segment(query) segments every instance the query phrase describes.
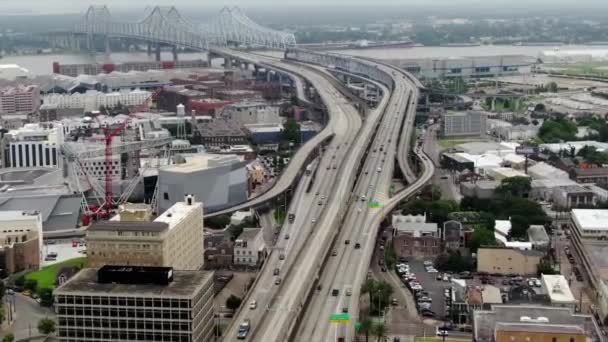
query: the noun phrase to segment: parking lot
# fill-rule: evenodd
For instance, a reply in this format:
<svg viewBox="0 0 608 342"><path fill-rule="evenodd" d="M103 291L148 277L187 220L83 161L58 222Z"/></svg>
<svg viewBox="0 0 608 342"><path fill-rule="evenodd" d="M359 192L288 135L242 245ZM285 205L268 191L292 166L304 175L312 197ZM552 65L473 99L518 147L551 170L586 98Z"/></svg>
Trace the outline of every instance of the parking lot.
<svg viewBox="0 0 608 342"><path fill-rule="evenodd" d="M445 288L449 287L449 283L442 280L436 280L438 273L431 273L426 270L423 260L413 260L408 262L410 273L412 273L422 288L419 292L418 297L427 297L431 299L430 310L435 314L435 318L443 318L445 314L445 299L444 292Z"/></svg>

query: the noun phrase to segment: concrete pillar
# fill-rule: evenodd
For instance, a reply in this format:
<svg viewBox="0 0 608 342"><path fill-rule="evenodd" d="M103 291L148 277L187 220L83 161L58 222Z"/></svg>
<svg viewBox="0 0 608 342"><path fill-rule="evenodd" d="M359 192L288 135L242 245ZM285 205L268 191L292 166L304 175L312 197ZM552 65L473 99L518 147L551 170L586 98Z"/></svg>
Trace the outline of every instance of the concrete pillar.
<svg viewBox="0 0 608 342"><path fill-rule="evenodd" d="M207 63L210 68L212 66L212 62L214 58L214 55L210 52L208 52L207 55Z"/></svg>
<svg viewBox="0 0 608 342"><path fill-rule="evenodd" d="M227 69L232 69L232 58L228 57L230 58L225 58L224 67Z"/></svg>
<svg viewBox="0 0 608 342"><path fill-rule="evenodd" d="M86 42L87 52L88 50L90 54L95 54L95 48L92 34L87 34L86 38Z"/></svg>
<svg viewBox="0 0 608 342"><path fill-rule="evenodd" d="M106 35L105 38L105 54L109 56L111 53L110 39L109 36Z"/></svg>
<svg viewBox="0 0 608 342"><path fill-rule="evenodd" d="M161 60L161 44L159 43L156 44L155 55L155 60L158 62L162 61Z"/></svg>
<svg viewBox="0 0 608 342"><path fill-rule="evenodd" d="M173 61L176 62L178 61L178 55L177 46L173 45L172 47Z"/></svg>
<svg viewBox="0 0 608 342"><path fill-rule="evenodd" d="M152 55L152 44L151 42L147 42L147 55L150 56Z"/></svg>
<svg viewBox="0 0 608 342"><path fill-rule="evenodd" d="M266 82L268 82L268 84L271 80L271 73L269 69L266 69Z"/></svg>

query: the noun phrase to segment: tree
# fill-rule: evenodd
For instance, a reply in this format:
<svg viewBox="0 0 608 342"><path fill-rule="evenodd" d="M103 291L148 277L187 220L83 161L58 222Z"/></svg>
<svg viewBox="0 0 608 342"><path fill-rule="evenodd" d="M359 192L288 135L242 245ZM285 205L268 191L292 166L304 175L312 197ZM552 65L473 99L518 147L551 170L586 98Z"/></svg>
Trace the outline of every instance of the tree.
<svg viewBox="0 0 608 342"><path fill-rule="evenodd" d="M479 247L486 246L491 246L496 245L496 241L493 230L482 228L476 228L471 236L470 247L471 252L476 252Z"/></svg>
<svg viewBox="0 0 608 342"><path fill-rule="evenodd" d="M373 331L373 322L368 318L364 318L360 323L360 327L359 329L360 333L364 334L365 336L365 341L368 342L369 340L369 336Z"/></svg>
<svg viewBox="0 0 608 342"><path fill-rule="evenodd" d="M497 188L498 192L506 196L519 197L523 197L528 194L531 190L531 178L529 177L515 176L517 177L509 177L502 180L500 186Z"/></svg>
<svg viewBox="0 0 608 342"><path fill-rule="evenodd" d="M239 297L232 295L230 295L226 300L226 307L234 312L239 308L242 302L242 299Z"/></svg>
<svg viewBox="0 0 608 342"><path fill-rule="evenodd" d="M546 87L549 92L557 93L558 91L558 86L556 82L549 82Z"/></svg>
<svg viewBox="0 0 608 342"><path fill-rule="evenodd" d="M24 275L20 275L15 281L15 285L19 287L23 287L25 284L25 277Z"/></svg>
<svg viewBox="0 0 608 342"><path fill-rule="evenodd" d="M53 293L52 289L48 288L42 288L38 293L40 297L40 304L43 306L49 307L53 305L54 301Z"/></svg>
<svg viewBox="0 0 608 342"><path fill-rule="evenodd" d="M230 217L229 213L224 215L220 215L214 217L206 218L204 223L206 228L207 227L213 229L223 229L228 225L230 224Z"/></svg>
<svg viewBox="0 0 608 342"><path fill-rule="evenodd" d="M46 335L48 335L54 332L55 332L55 324L56 324L54 320L46 318L39 320L38 326L38 330L41 334Z"/></svg>
<svg viewBox="0 0 608 342"><path fill-rule="evenodd" d="M550 263L545 260L541 260L541 261L538 265L537 272L539 277L543 274L551 275L554 274L559 274L559 272L554 269L551 265Z"/></svg>
<svg viewBox="0 0 608 342"><path fill-rule="evenodd" d="M577 127L571 122L567 120L562 117L556 117L554 118L545 120L541 126L539 130L538 137L543 141L547 143L556 143L562 141L571 141L576 139L576 135L578 131Z"/></svg>
<svg viewBox="0 0 608 342"><path fill-rule="evenodd" d="M33 279L26 279L24 284L24 288L33 292L35 292L37 287L37 280Z"/></svg>
<svg viewBox="0 0 608 342"><path fill-rule="evenodd" d="M530 225L529 219L527 217L520 215L515 215L511 217L511 230L509 234L510 238L525 238L527 235L527 230L529 229Z"/></svg>
<svg viewBox="0 0 608 342"><path fill-rule="evenodd" d="M2 342L13 342L15 339L14 335L11 333L9 333L3 337Z"/></svg>
<svg viewBox="0 0 608 342"><path fill-rule="evenodd" d="M378 323L373 326L373 335L376 337L377 341L385 341L387 338L387 334L388 332L386 327L384 323Z"/></svg>
<svg viewBox="0 0 608 342"><path fill-rule="evenodd" d="M300 140L301 136L300 125L293 119L289 119L285 122L284 126L284 130L282 134L282 139L291 142L295 144L299 144L301 142Z"/></svg>
<svg viewBox="0 0 608 342"><path fill-rule="evenodd" d="M5 289L6 291L5 285L6 284L2 281L0 281L0 301L1 301L5 294Z"/></svg>
<svg viewBox="0 0 608 342"><path fill-rule="evenodd" d="M373 294L376 290L376 282L373 278L368 278L363 284L361 288L361 294L365 294L367 293L369 295L370 309L372 305Z"/></svg>

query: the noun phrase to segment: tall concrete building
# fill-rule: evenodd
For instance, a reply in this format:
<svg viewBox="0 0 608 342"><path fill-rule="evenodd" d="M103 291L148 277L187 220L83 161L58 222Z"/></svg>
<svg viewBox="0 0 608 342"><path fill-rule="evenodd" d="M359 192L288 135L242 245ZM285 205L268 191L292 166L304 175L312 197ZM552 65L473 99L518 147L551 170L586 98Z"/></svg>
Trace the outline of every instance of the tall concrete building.
<svg viewBox="0 0 608 342"><path fill-rule="evenodd" d="M0 211L0 267L8 274L25 270L34 270L40 268L42 247L42 215L36 211Z"/></svg>
<svg viewBox="0 0 608 342"><path fill-rule="evenodd" d="M2 142L3 146L1 150L3 156L2 160L4 167L13 167L17 168L30 167L61 167L61 160L60 149L64 142L64 133L61 125L51 125L27 124L21 128L9 131L3 138Z"/></svg>
<svg viewBox="0 0 608 342"><path fill-rule="evenodd" d="M248 197L248 184L246 167L247 162L235 155L215 155L208 154L189 157L183 163L169 166L159 169L158 182L158 196L159 212L164 211L176 202L181 200L185 194L192 194L205 203L205 212L213 212L246 201Z"/></svg>
<svg viewBox="0 0 608 342"><path fill-rule="evenodd" d="M88 229L86 238L87 242L89 261L89 267L101 267L105 265L125 265L173 267L178 270L198 270L203 267L204 259L203 214L203 203L194 201L193 195L186 195L185 200L176 203L153 221L149 220L151 216L148 208L140 208L127 207L110 221L98 221Z"/></svg>
<svg viewBox="0 0 608 342"><path fill-rule="evenodd" d="M455 112L447 113L442 117L441 126L441 135L445 137L467 137L484 135L486 131L486 117L483 113L471 111L466 112Z"/></svg>
<svg viewBox="0 0 608 342"><path fill-rule="evenodd" d="M213 273L200 271L178 271L164 267L106 266L98 270L89 268L82 270L54 291L57 320L57 339L62 342L146 341L150 342L159 341L207 342L213 340L214 313L213 308Z"/></svg>
<svg viewBox="0 0 608 342"><path fill-rule="evenodd" d="M36 111L41 104L40 91L39 87L35 85L27 85L29 86L8 87L0 89L0 114L25 113L31 113Z"/></svg>

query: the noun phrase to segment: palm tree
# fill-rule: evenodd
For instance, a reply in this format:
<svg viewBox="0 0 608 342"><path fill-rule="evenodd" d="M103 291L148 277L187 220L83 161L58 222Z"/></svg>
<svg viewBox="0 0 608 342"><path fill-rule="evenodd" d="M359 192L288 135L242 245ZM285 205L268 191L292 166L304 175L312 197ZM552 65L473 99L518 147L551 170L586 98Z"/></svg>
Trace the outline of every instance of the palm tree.
<svg viewBox="0 0 608 342"><path fill-rule="evenodd" d="M365 341L368 342L369 342L369 336L372 332L373 328L373 322L368 318L364 318L360 323L360 327L359 331L364 334L365 334Z"/></svg>
<svg viewBox="0 0 608 342"><path fill-rule="evenodd" d="M377 342L381 342L384 341L388 338L387 333L387 329L384 323L378 323L373 326L373 335L377 338Z"/></svg>
<svg viewBox="0 0 608 342"><path fill-rule="evenodd" d="M366 280L362 286L361 290L361 294L369 293L369 298L370 312L372 305L373 301L372 301L374 293L377 291L377 284L375 280L371 278L370 278Z"/></svg>

